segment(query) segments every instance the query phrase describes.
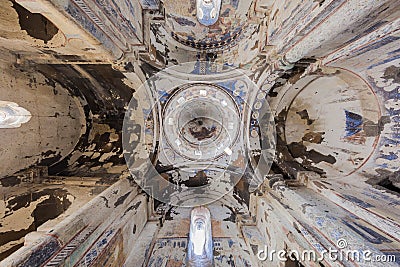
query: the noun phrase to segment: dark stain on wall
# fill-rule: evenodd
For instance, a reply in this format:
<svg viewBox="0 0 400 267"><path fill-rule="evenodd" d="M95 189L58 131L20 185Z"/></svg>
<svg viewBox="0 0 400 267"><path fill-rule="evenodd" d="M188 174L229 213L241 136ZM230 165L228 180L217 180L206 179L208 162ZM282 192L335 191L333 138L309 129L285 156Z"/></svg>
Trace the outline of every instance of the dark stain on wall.
<svg viewBox="0 0 400 267"><path fill-rule="evenodd" d="M116 207L122 204L123 204L126 199L131 193L132 192L129 192L124 195L118 198L116 202L114 203L114 207Z"/></svg>
<svg viewBox="0 0 400 267"><path fill-rule="evenodd" d="M12 231L4 232L0 233L0 246L2 246L12 241L18 240L22 238L27 234L30 232L35 231L34 223L32 223L27 229L23 229L18 231ZM0 261L4 259L23 246L23 243L21 243L13 246L6 250L1 253L0 254Z"/></svg>
<svg viewBox="0 0 400 267"><path fill-rule="evenodd" d="M235 186L234 189L234 198L241 204L246 204L248 207L249 205L250 200L249 183L250 177L245 177L247 176L243 177L242 177Z"/></svg>
<svg viewBox="0 0 400 267"><path fill-rule="evenodd" d="M40 192L43 194L48 194L49 198L38 204L36 208L32 214L34 218L34 222L36 228L47 221L53 219L57 217L68 209L71 204L67 197L68 194L66 190L62 189L46 189Z"/></svg>
<svg viewBox="0 0 400 267"><path fill-rule="evenodd" d="M297 172L306 170L315 172L321 174L326 174L322 169L311 165L319 163L323 161L332 164L334 164L336 161L335 157L331 155L325 155L313 149L307 151L307 147L301 142L294 142L290 144L286 144L278 134L277 137L277 148L278 154L277 161L277 165L282 172L292 178L296 178ZM302 163L297 162L294 158L298 158L302 159Z"/></svg>
<svg viewBox="0 0 400 267"><path fill-rule="evenodd" d="M224 205L224 206L230 210L230 213L226 215L230 215L226 218L222 220L224 221L228 221L236 223L237 214L236 213L235 209L232 207Z"/></svg>
<svg viewBox="0 0 400 267"><path fill-rule="evenodd" d="M10 187L15 186L21 183L21 180L17 178L19 177L13 176L10 176L0 179L0 185L4 187Z"/></svg>
<svg viewBox="0 0 400 267"><path fill-rule="evenodd" d="M176 212L174 207L171 207L166 211L165 216L165 220L171 220L175 219L171 216L171 214L180 215L178 214L180 213Z"/></svg>
<svg viewBox="0 0 400 267"><path fill-rule="evenodd" d="M36 164L39 166L49 166L53 164L58 162L62 157L60 152L54 151L50 151L50 150L46 152L42 152L42 156L44 158L39 162Z"/></svg>
<svg viewBox="0 0 400 267"><path fill-rule="evenodd" d="M188 187L196 187L203 186L208 184L208 178L205 172L203 171L198 171L195 176L190 177L187 181L183 181L182 184L184 184Z"/></svg>
<svg viewBox="0 0 400 267"><path fill-rule="evenodd" d="M400 67L398 67L393 65L387 68L386 67L384 74L382 78L387 79L385 80L393 79L393 82L396 83L400 83Z"/></svg>
<svg viewBox="0 0 400 267"><path fill-rule="evenodd" d="M132 210L137 211L137 210L142 203L142 201L139 201L129 207L124 213L122 217L126 215L128 212ZM136 212L135 213L136 215Z"/></svg>
<svg viewBox="0 0 400 267"><path fill-rule="evenodd" d="M379 174L370 178L366 182L379 189L382 189L396 195L400 196L400 171L392 172L382 169L378 169L377 171Z"/></svg>
<svg viewBox="0 0 400 267"><path fill-rule="evenodd" d="M16 2L13 2L13 6L18 13L19 21L22 30L25 30L31 37L42 40L46 43L52 39L54 35L58 33L58 28L50 21L42 15L38 13L32 13L27 10Z"/></svg>
<svg viewBox="0 0 400 267"><path fill-rule="evenodd" d="M133 232L133 236L135 234L137 229L136 224L133 226L132 234Z"/></svg>
<svg viewBox="0 0 400 267"><path fill-rule="evenodd" d="M371 121L364 119L363 125L362 128L364 132L367 137L376 136L380 135L383 130L384 130L385 124L390 123L390 117L388 116L383 116L379 119L378 123L375 123Z"/></svg>
<svg viewBox="0 0 400 267"><path fill-rule="evenodd" d="M131 99L134 90L125 84L122 80L126 78L120 71L118 71L112 68L111 65L103 64L95 65L97 64L85 64L80 66L91 75L103 88L112 97L113 105L119 110L123 109Z"/></svg>
<svg viewBox="0 0 400 267"><path fill-rule="evenodd" d="M304 109L304 110L297 112L296 112L301 118L302 119L307 121L307 125L310 125L315 121L309 118L309 116L308 111Z"/></svg>
<svg viewBox="0 0 400 267"><path fill-rule="evenodd" d="M58 188L46 189L40 191L27 193L10 198L6 203L6 210L5 217L10 216L15 212L23 208L29 207L32 203L47 195L48 198L38 203L31 214L33 221L26 229L22 229L18 231L11 230L13 231L0 232L0 247L10 242L20 239L30 232L36 231L38 227L47 221L55 218L66 211L72 203L67 199L68 193L65 189ZM23 244L17 244L0 254L0 260L2 260L23 245Z"/></svg>
<svg viewBox="0 0 400 267"><path fill-rule="evenodd" d="M326 0L314 0L314 2L319 3L319 6L322 6L325 1Z"/></svg>
<svg viewBox="0 0 400 267"><path fill-rule="evenodd" d="M307 142L319 144L322 143L323 139L324 139L323 136L325 133L326 132L308 132L303 136L302 140Z"/></svg>
<svg viewBox="0 0 400 267"><path fill-rule="evenodd" d="M294 158L301 158L305 161L309 160L310 161L317 164L323 161L332 164L336 162L335 156L334 158L331 154L327 156L312 149L308 151L306 146L301 142L294 142L288 145L289 150Z"/></svg>
<svg viewBox="0 0 400 267"><path fill-rule="evenodd" d="M119 173L108 173L107 170L110 166L104 167L105 164L112 163L110 167L125 165L125 161L122 155L122 129L125 112L125 108L131 99L134 90L124 83L125 76L120 72L112 68L112 66L107 64L98 65L92 64L80 64L78 69L70 65L58 64L50 65L37 65L36 69L48 79L49 83L58 83L69 91L73 97L77 97L80 100L84 110L86 119L86 131L80 138L73 152L65 158L49 167L49 174L54 175L77 176L95 176L100 174L103 176L111 179L120 175ZM103 161L99 161L99 158L106 153L112 153ZM88 77L81 74L79 69L87 73ZM74 163L70 160L74 157L78 159ZM109 128L109 131L103 132L102 128ZM99 153L98 157L91 157L95 153ZM91 136L95 137L91 140Z"/></svg>
<svg viewBox="0 0 400 267"><path fill-rule="evenodd" d="M36 208L32 214L34 218L36 213L40 215L36 221L35 219L35 226L37 227L47 220L55 218L66 210L72 203L67 199L68 192L64 189L56 188L58 189L45 189L40 191L28 193L22 195L16 196L7 201L6 211L5 216L10 216L14 212L22 208L29 206L31 202L37 201L39 199L44 196L48 196L49 198L39 203ZM43 218L43 222L39 217Z"/></svg>

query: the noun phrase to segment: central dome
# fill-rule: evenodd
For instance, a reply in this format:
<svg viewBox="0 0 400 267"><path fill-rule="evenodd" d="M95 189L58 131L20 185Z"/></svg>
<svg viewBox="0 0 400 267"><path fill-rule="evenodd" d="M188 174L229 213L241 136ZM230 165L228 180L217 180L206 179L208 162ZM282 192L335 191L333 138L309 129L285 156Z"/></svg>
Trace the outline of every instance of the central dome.
<svg viewBox="0 0 400 267"><path fill-rule="evenodd" d="M273 161L275 142L275 130L273 117L265 98L265 93L242 72L229 67L197 61L173 66L154 75L136 91L124 120L124 152L130 171L141 188L156 199L165 203L190 207L211 203L232 191L242 178L249 186L249 190L257 188L263 181ZM254 170L254 175L249 174Z"/></svg>
<svg viewBox="0 0 400 267"><path fill-rule="evenodd" d="M239 114L237 106L231 96L224 90L214 85L206 84L192 84L181 89L176 93L172 97L166 105L164 109L164 134L169 145L179 154L188 159L195 160L209 160L220 156L225 153L229 156L232 152L231 147L237 138L239 131Z"/></svg>

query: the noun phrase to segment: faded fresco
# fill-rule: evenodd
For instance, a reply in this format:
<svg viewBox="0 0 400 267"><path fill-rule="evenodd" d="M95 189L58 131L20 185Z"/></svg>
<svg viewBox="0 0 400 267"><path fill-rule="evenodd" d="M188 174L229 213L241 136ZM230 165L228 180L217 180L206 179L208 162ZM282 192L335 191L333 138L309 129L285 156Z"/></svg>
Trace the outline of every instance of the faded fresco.
<svg viewBox="0 0 400 267"><path fill-rule="evenodd" d="M185 1L141 0L0 0L0 267L41 266L337 266L398 266L400 262L400 8L397 0L189 0ZM310 259L289 253L305 251L316 258ZM373 258L353 256L366 251L370 252ZM327 250L335 250L337 258L326 256ZM277 257L283 251L284 259Z"/></svg>

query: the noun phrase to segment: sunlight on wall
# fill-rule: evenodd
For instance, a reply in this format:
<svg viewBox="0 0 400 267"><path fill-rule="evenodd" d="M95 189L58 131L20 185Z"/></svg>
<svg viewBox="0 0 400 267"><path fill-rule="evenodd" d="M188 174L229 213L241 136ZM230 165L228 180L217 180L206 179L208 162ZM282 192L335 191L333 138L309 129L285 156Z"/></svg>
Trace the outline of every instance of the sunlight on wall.
<svg viewBox="0 0 400 267"><path fill-rule="evenodd" d="M23 123L27 123L31 118L31 113L27 110L24 108L19 106L17 103L5 101L0 101L0 128L16 128L20 127Z"/></svg>

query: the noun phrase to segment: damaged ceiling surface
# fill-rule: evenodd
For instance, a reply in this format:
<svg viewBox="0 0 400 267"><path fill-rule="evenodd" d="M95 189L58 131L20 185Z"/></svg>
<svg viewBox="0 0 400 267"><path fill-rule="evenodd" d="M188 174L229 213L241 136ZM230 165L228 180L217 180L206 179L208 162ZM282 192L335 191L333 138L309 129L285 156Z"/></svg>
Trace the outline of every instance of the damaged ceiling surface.
<svg viewBox="0 0 400 267"><path fill-rule="evenodd" d="M139 0L0 0L0 267L42 266L400 266L400 6L397 0L195 0L184 1Z"/></svg>

